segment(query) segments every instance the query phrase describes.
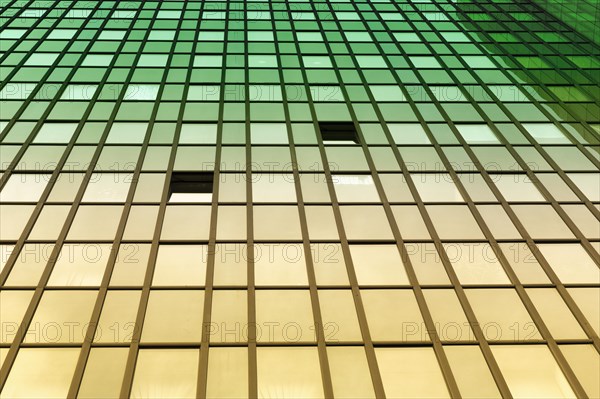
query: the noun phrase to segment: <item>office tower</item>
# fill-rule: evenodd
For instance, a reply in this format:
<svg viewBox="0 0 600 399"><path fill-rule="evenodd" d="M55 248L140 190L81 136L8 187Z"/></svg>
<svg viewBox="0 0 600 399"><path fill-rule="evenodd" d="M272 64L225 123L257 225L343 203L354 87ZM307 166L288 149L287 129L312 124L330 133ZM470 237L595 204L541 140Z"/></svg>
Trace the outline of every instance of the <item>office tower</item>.
<svg viewBox="0 0 600 399"><path fill-rule="evenodd" d="M37 1L1 1L0 213L1 285L0 395L4 398L228 398L249 397L276 398L599 397L600 308L599 45L540 4L528 1L372 0L340 1Z"/></svg>

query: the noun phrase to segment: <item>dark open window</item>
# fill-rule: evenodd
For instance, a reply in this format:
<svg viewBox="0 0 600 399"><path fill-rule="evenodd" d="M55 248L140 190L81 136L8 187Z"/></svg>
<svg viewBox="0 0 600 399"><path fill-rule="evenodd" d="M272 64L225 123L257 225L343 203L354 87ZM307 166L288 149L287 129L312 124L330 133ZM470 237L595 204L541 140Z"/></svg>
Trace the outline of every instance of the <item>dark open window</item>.
<svg viewBox="0 0 600 399"><path fill-rule="evenodd" d="M325 144L348 144L353 143L358 144L358 136L353 122L320 122L319 127L321 132L321 136Z"/></svg>
<svg viewBox="0 0 600 399"><path fill-rule="evenodd" d="M212 200L214 172L173 172L171 176L169 194L169 202L201 202L210 201Z"/></svg>

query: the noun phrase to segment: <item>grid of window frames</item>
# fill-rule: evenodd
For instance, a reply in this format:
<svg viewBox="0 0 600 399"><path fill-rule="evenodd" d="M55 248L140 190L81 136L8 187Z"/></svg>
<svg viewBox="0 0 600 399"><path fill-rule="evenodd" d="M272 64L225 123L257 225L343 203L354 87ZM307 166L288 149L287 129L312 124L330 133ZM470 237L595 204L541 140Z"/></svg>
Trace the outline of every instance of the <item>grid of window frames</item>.
<svg viewBox="0 0 600 399"><path fill-rule="evenodd" d="M56 397L103 398L362 397L599 397L600 271L599 47L524 1L379 0L330 1L0 1L1 46L0 125L1 300L0 385L4 398ZM213 172L212 193L174 198L169 188L174 172ZM320 122L350 122L356 130L356 142L322 140Z"/></svg>

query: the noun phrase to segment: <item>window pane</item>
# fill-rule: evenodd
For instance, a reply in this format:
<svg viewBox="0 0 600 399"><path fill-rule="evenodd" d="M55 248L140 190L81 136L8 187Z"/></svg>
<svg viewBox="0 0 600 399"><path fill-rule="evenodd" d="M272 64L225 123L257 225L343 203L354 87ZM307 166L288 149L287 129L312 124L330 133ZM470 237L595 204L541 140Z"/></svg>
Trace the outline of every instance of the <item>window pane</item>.
<svg viewBox="0 0 600 399"><path fill-rule="evenodd" d="M49 280L48 285L53 286L99 286L103 277L111 250L111 244L64 244L62 248Z"/></svg>
<svg viewBox="0 0 600 399"><path fill-rule="evenodd" d="M123 208L122 206L102 206L82 205L78 209L66 239L77 240L113 240L115 236Z"/></svg>
<svg viewBox="0 0 600 399"><path fill-rule="evenodd" d="M308 290L260 290L256 292L256 306L257 340L260 342L276 342L280 343L299 342L315 342L314 323L310 296Z"/></svg>
<svg viewBox="0 0 600 399"><path fill-rule="evenodd" d="M254 256L255 264L255 284L259 286L264 285L307 285L308 283L304 253L302 244L257 244L254 248L255 252Z"/></svg>
<svg viewBox="0 0 600 399"><path fill-rule="evenodd" d="M209 351L208 369L207 390L206 396L209 398L220 398L224 399L248 397L248 357L246 348L211 347Z"/></svg>
<svg viewBox="0 0 600 399"><path fill-rule="evenodd" d="M0 202L37 202L40 198L50 178L50 174L12 174L0 193Z"/></svg>
<svg viewBox="0 0 600 399"><path fill-rule="evenodd" d="M557 290L553 288L532 288L526 290L528 294L550 332L555 339L586 339L587 337L577 321L560 296Z"/></svg>
<svg viewBox="0 0 600 399"><path fill-rule="evenodd" d="M130 342L135 328L135 323L137 315L139 302L141 295L141 291L109 291L106 296L94 338L94 342Z"/></svg>
<svg viewBox="0 0 600 399"><path fill-rule="evenodd" d="M292 174L257 173L252 175L252 192L253 202L257 203L280 202L297 202L294 184L294 178Z"/></svg>
<svg viewBox="0 0 600 399"><path fill-rule="evenodd" d="M12 343L18 330L31 299L33 295L33 291L9 291L5 290L0 292L0 326L1 328L0 343Z"/></svg>
<svg viewBox="0 0 600 399"><path fill-rule="evenodd" d="M491 347L492 351L513 396L527 398L571 398L576 397L563 374L549 350L545 345L496 345ZM531 370L537 370L533 374Z"/></svg>
<svg viewBox="0 0 600 399"><path fill-rule="evenodd" d="M247 317L248 313L247 304L247 290L215 290L213 293L210 332L210 338L211 342L243 342L247 341Z"/></svg>
<svg viewBox="0 0 600 399"><path fill-rule="evenodd" d="M129 189L130 184L132 180L132 174L98 173L94 173L91 177L83 197L82 202L104 202L108 203L115 202L125 202Z"/></svg>
<svg viewBox="0 0 600 399"><path fill-rule="evenodd" d="M371 335L374 341L429 341L421 314L412 290L360 290Z"/></svg>
<svg viewBox="0 0 600 399"><path fill-rule="evenodd" d="M4 397L28 399L34 398L67 397L68 391L78 358L80 349L76 348L23 348L19 351L2 393ZM52 381L51 385L47 381Z"/></svg>
<svg viewBox="0 0 600 399"><path fill-rule="evenodd" d="M199 351L195 349L140 349L131 392L131 398L196 398L196 386L198 375L198 365Z"/></svg>
<svg viewBox="0 0 600 399"><path fill-rule="evenodd" d="M445 243L444 248L453 267L462 285L475 284L509 284L510 282L492 248L488 243L473 243L469 244L463 243Z"/></svg>
<svg viewBox="0 0 600 399"><path fill-rule="evenodd" d="M535 325L514 289L469 289L465 291L468 298L486 339L490 341L502 340L521 341L542 339Z"/></svg>
<svg viewBox="0 0 600 399"><path fill-rule="evenodd" d="M211 206L183 206L167 205L161 235L161 239L166 240L208 240L211 210Z"/></svg>
<svg viewBox="0 0 600 399"><path fill-rule="evenodd" d="M599 382L600 368L600 356L592 345L561 345L560 348L570 365L578 379L583 386L590 398L595 397L600 397L600 386Z"/></svg>
<svg viewBox="0 0 600 399"><path fill-rule="evenodd" d="M470 324L456 295L455 291L451 289L425 289L423 292L439 337L443 341L470 341L474 340L474 335L470 327Z"/></svg>
<svg viewBox="0 0 600 399"><path fill-rule="evenodd" d="M371 175L333 175L332 179L338 201L341 203L368 202L380 202L379 196L378 194Z"/></svg>
<svg viewBox="0 0 600 399"><path fill-rule="evenodd" d="M151 244L136 244L122 244L119 248L118 254L112 274L110 285L112 286L133 285L142 286L150 252Z"/></svg>
<svg viewBox="0 0 600 399"><path fill-rule="evenodd" d="M318 285L349 285L348 277L342 251L341 245L333 243L319 244L313 243L311 246L311 250L316 279Z"/></svg>
<svg viewBox="0 0 600 399"><path fill-rule="evenodd" d="M587 283L598 284L600 281L600 270L594 263L583 247L579 244L568 244L562 243L560 244L537 244L539 249L561 281L565 284Z"/></svg>
<svg viewBox="0 0 600 399"><path fill-rule="evenodd" d="M159 291L151 291L149 299L142 334L142 342L199 342L201 339L204 296L204 291L192 290L188 291L163 290Z"/></svg>
<svg viewBox="0 0 600 399"><path fill-rule="evenodd" d="M341 206L340 209L344 226L348 239L352 240L355 239L373 240L384 239L392 239L393 237L389 223L382 206Z"/></svg>
<svg viewBox="0 0 600 399"><path fill-rule="evenodd" d="M408 284L408 280L400 254L395 245L351 245L350 248L355 271L359 285L404 285Z"/></svg>
<svg viewBox="0 0 600 399"><path fill-rule="evenodd" d="M206 277L206 266L208 255L208 247L204 245L160 245L157 257L153 279L153 286L204 286Z"/></svg>
<svg viewBox="0 0 600 399"><path fill-rule="evenodd" d="M568 288L568 291L575 301L577 305L583 313L585 317L597 334L600 334L600 289L596 288Z"/></svg>
<svg viewBox="0 0 600 399"><path fill-rule="evenodd" d="M574 237L573 234L561 219L554 209L549 205L512 205L511 207L519 219L531 236L535 239L569 239Z"/></svg>
<svg viewBox="0 0 600 399"><path fill-rule="evenodd" d="M97 292L93 291L45 291L27 332L24 342L31 343L79 343L83 342L92 313L93 308L96 300Z"/></svg>
<svg viewBox="0 0 600 399"><path fill-rule="evenodd" d="M90 352L77 398L87 399L108 398L119 396L126 365L128 353L128 348L92 348Z"/></svg>
<svg viewBox="0 0 600 399"><path fill-rule="evenodd" d="M467 206L457 206L429 205L427 210L434 226L441 239L484 239L484 236Z"/></svg>
<svg viewBox="0 0 600 399"><path fill-rule="evenodd" d="M254 218L254 235L256 240L296 240L301 238L300 223L297 207L289 206L253 206ZM280 222L285 219L285 223Z"/></svg>
<svg viewBox="0 0 600 399"><path fill-rule="evenodd" d="M461 394L463 398L470 398L474 399L487 398L501 398L501 395L479 347L477 346L463 346L445 345L444 349Z"/></svg>
<svg viewBox="0 0 600 399"><path fill-rule="evenodd" d="M320 398L324 397L317 347L258 347L257 352L257 367L258 389L259 398L270 398L274 397L287 398Z"/></svg>
<svg viewBox="0 0 600 399"><path fill-rule="evenodd" d="M217 243L215 246L215 255L214 278L213 284L216 286L223 285L245 285L248 271L247 268L248 254L246 244L228 243Z"/></svg>
<svg viewBox="0 0 600 399"><path fill-rule="evenodd" d="M449 397L447 389L439 366L432 348L375 348L377 358L386 396L392 398L432 398Z"/></svg>
<svg viewBox="0 0 600 399"><path fill-rule="evenodd" d="M362 347L342 347L328 346L327 351L332 381L334 396L337 398L375 398L374 392L364 348Z"/></svg>
<svg viewBox="0 0 600 399"><path fill-rule="evenodd" d="M362 341L362 336L360 330L352 293L350 290L325 290L321 289L319 292L319 299L325 339L330 342L351 341Z"/></svg>

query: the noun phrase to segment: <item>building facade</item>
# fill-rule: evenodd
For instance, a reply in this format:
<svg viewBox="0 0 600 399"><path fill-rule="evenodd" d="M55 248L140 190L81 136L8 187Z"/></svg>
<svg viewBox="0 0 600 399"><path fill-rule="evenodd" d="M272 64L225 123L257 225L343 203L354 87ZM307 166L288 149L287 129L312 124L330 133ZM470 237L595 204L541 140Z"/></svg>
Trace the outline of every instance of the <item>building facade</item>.
<svg viewBox="0 0 600 399"><path fill-rule="evenodd" d="M396 0L234 1L12 1L1 1L0 228L0 395L4 398L257 398L600 397L600 332L600 47L529 1Z"/></svg>

